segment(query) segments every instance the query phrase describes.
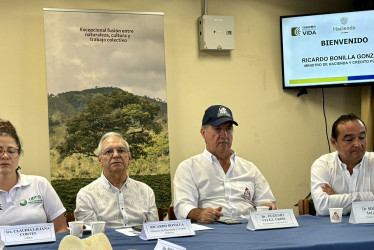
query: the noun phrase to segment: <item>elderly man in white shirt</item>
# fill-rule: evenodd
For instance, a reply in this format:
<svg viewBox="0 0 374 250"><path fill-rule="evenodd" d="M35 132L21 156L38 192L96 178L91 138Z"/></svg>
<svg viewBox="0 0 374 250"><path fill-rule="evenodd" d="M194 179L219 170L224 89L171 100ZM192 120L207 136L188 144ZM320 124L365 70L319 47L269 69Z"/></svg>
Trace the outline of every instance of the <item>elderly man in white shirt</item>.
<svg viewBox="0 0 374 250"><path fill-rule="evenodd" d="M352 202L357 201L374 201L374 152L366 152L367 138L366 140L367 130L365 124L359 117L353 114L349 114L340 116L333 124L331 138L331 143L337 151L322 156L314 162L311 168L311 192L317 215L329 215L329 207L339 207L343 208L343 214L348 214L351 210Z"/></svg>
<svg viewBox="0 0 374 250"><path fill-rule="evenodd" d="M255 206L269 206L270 209L276 209L275 200L268 183L256 166L252 163L237 156L231 148L233 136L233 124L238 125L233 119L231 110L227 107L220 105L215 105L208 108L205 112L202 123L201 134L206 143L206 147L203 153L192 157L180 163L176 171L174 179L174 209L177 219L183 219L188 218L194 222L207 223L212 223L218 220L243 219L248 219L250 210L255 210Z"/></svg>
<svg viewBox="0 0 374 250"><path fill-rule="evenodd" d="M86 224L95 221L106 221L106 227L113 228L138 225L144 222L158 221L158 214L153 190L146 184L130 178L126 172L131 161L131 156L128 143L123 138L120 134L111 132L104 135L99 142L98 151L98 158L100 165L104 168L100 177L80 190L77 195L76 204L76 208L74 213L77 220L83 220Z"/></svg>

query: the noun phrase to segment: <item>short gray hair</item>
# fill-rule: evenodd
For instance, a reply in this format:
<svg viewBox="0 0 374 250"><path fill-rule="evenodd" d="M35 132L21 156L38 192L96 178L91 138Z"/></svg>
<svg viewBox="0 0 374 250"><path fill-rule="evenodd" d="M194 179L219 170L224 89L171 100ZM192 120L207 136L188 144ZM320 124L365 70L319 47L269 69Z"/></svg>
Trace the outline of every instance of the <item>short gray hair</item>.
<svg viewBox="0 0 374 250"><path fill-rule="evenodd" d="M124 139L122 135L116 132L109 132L105 134L101 137L101 138L98 145L97 152L97 156L100 156L102 153L102 144L105 139L111 136L114 136L119 138L123 140L125 143L127 147L129 154L130 152L130 148L128 142Z"/></svg>
<svg viewBox="0 0 374 250"><path fill-rule="evenodd" d="M209 126L209 124L206 124L202 126L202 129L207 130Z"/></svg>

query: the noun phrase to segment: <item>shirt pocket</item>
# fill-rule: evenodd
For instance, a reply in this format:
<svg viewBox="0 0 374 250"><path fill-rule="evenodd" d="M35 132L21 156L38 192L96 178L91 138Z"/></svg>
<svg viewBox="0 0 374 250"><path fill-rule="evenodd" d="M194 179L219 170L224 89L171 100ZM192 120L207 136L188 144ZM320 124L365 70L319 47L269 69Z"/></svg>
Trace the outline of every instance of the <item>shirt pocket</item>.
<svg viewBox="0 0 374 250"><path fill-rule="evenodd" d="M253 203L252 202L254 195L254 184L249 182L239 181L240 182L236 182L233 186L235 191L235 197L236 195L239 199L240 198L249 203Z"/></svg>

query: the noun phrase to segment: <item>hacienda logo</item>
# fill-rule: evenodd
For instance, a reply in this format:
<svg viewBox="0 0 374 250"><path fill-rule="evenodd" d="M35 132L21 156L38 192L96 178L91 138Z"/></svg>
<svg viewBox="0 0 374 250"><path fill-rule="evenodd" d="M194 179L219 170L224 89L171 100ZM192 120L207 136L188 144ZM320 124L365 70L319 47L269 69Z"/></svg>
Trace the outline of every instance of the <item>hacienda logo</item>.
<svg viewBox="0 0 374 250"><path fill-rule="evenodd" d="M32 205L42 204L43 202L42 197L40 195L36 195L36 196L31 197L26 200L24 199L20 200L20 205L22 206L26 206L27 204Z"/></svg>
<svg viewBox="0 0 374 250"><path fill-rule="evenodd" d="M343 26L344 25L347 23L348 19L347 17L343 17L341 18L340 19L340 20Z"/></svg>
<svg viewBox="0 0 374 250"><path fill-rule="evenodd" d="M316 35L316 26L304 26L300 27L292 27L291 30L291 35L294 36L307 36Z"/></svg>
<svg viewBox="0 0 374 250"><path fill-rule="evenodd" d="M354 31L356 29L355 25L346 26L346 25L348 22L348 18L346 17L342 17L339 19L342 25L343 26L337 27L338 26L333 27L333 31L339 32L342 33L349 33L350 31Z"/></svg>

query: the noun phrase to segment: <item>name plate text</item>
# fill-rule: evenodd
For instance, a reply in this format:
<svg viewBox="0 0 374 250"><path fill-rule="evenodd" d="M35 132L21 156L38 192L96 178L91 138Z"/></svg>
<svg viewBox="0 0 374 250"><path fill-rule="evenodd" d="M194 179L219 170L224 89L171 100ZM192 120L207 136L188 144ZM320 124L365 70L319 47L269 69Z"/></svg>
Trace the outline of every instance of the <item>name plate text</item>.
<svg viewBox="0 0 374 250"><path fill-rule="evenodd" d="M176 220L166 221L152 222L144 223L141 233L139 237L144 240L145 240L176 237L187 236L195 235L195 232L191 226L191 222L188 218L187 220Z"/></svg>
<svg viewBox="0 0 374 250"><path fill-rule="evenodd" d="M5 246L37 243L48 242L52 242L56 241L55 233L54 228L54 223L43 223L41 224L32 224L12 226L5 226L0 228L0 236L1 240L5 243Z"/></svg>
<svg viewBox="0 0 374 250"><path fill-rule="evenodd" d="M252 230L273 229L278 228L282 228L297 227L299 226L297 222L292 209L282 209L280 210L273 210L254 212L250 212L250 219L248 220L247 229Z"/></svg>
<svg viewBox="0 0 374 250"><path fill-rule="evenodd" d="M352 202L352 207L350 216L349 221L349 223L357 224L364 223L374 223L374 201L362 201L358 202Z"/></svg>

